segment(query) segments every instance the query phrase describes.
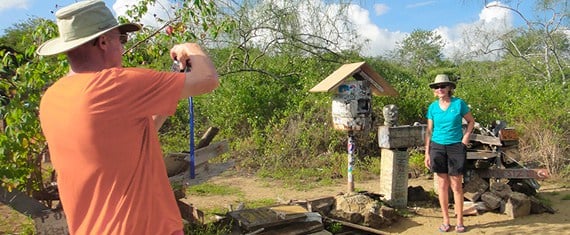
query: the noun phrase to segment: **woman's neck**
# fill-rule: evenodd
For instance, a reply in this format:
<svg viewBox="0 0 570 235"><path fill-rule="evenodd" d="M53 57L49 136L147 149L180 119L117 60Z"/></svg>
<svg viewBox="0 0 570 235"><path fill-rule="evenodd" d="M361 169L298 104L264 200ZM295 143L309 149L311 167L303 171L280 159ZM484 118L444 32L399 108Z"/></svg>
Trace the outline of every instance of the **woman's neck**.
<svg viewBox="0 0 570 235"><path fill-rule="evenodd" d="M439 100L440 102L444 102L449 103L451 99L451 97L449 96L442 96L444 97L440 97Z"/></svg>

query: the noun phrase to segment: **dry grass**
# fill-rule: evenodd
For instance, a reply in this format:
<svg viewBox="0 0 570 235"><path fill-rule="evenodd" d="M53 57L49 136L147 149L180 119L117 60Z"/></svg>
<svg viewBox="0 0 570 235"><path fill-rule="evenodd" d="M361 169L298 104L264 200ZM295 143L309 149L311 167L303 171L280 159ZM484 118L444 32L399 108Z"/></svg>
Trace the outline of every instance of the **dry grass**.
<svg viewBox="0 0 570 235"><path fill-rule="evenodd" d="M6 205L0 203L0 234L34 234L35 229L32 219L21 214Z"/></svg>
<svg viewBox="0 0 570 235"><path fill-rule="evenodd" d="M524 133L521 137L519 147L523 162L538 162L543 167L547 168L552 175L557 176L561 174L567 168L570 163L570 131L565 130L560 133L544 127L547 126L535 122L524 125L522 132Z"/></svg>

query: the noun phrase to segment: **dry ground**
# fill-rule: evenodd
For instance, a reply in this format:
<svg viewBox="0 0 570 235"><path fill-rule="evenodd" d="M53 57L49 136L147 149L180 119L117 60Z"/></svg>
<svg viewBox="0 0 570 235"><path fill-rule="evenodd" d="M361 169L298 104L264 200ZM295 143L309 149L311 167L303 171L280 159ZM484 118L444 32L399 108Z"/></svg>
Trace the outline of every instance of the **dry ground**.
<svg viewBox="0 0 570 235"><path fill-rule="evenodd" d="M570 184L557 181L541 181L541 188L538 193L552 203L553 208L557 210L557 214L536 214L511 220L507 215L491 212L487 212L479 215L465 217L465 224L469 230L464 234L570 234L570 200L563 200L562 197L570 198ZM230 204L235 205L239 203L240 197L252 201L262 199L273 199L277 201L302 200L335 195L347 191L346 183L339 181L337 185L303 191L299 191L284 187L278 182L271 182L251 176L244 176L237 174L231 170L229 170L219 175L204 180L211 184L224 185L240 188L245 196L188 196L185 200L200 209L206 209L216 207L226 207ZM439 208L408 208L416 213L408 218L403 218L397 224L381 230L395 234L441 234L437 229L441 222L441 213ZM378 192L380 187L379 178L355 183L355 189L373 192ZM433 181L423 178L409 179L409 186L421 186L427 191L433 190ZM452 219L452 225L456 223ZM452 228L451 232L455 233Z"/></svg>
<svg viewBox="0 0 570 235"><path fill-rule="evenodd" d="M208 173L199 173L193 184L205 182L212 184L238 187L242 192L240 196L235 195L223 196L188 196L185 200L200 209L205 210L212 208L226 207L231 204L236 205L244 198L249 201L265 199L272 199L277 201L300 200L310 199L327 196L333 196L346 191L346 183L341 181L332 186L324 187L302 191L294 190L284 186L278 182L270 182L251 176L246 176L238 174L227 164L210 165ZM546 214L530 215L522 218L512 219L505 215L489 212L474 216L465 217L465 224L469 230L464 234L570 234L570 200L563 200L564 197L570 197L570 185L551 180L541 182L542 186L540 191L540 195L550 201L553 208L557 210L557 214ZM440 211L436 208L419 208L409 208L415 212L408 218L404 218L394 225L382 230L389 233L398 234L440 234L437 228L441 221ZM0 234L17 234L22 232L25 223L29 223L26 217L21 215L4 205L0 205ZM380 186L379 178L355 183L355 189L360 190L365 190L377 193ZM430 179L409 179L409 186L416 186L420 185L429 192L434 187Z"/></svg>

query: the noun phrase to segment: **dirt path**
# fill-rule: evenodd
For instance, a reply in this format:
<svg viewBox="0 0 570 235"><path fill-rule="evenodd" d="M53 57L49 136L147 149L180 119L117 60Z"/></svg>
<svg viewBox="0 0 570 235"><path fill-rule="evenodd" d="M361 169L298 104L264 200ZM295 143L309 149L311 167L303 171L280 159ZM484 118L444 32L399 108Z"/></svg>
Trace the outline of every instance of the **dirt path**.
<svg viewBox="0 0 570 235"><path fill-rule="evenodd" d="M263 199L272 199L279 202L285 202L291 200L299 200L312 199L327 196L333 196L346 191L346 182L340 181L332 186L319 188L303 191L294 190L284 186L278 182L271 182L252 176L245 176L236 174L229 164L211 165L208 174L200 173L192 184L207 182L211 184L240 188L241 195L219 196L188 196L185 200L203 210L211 208L226 208L231 204L235 206L242 200L253 201ZM468 229L466 234L570 234L570 200L563 200L562 197L570 197L570 185L557 182L541 182L542 186L539 194L550 202L554 209L559 211L555 214L546 214L531 215L513 220L502 214L488 212L475 216L469 216L465 218L465 224ZM437 229L441 221L440 211L436 208L409 208L416 213L409 218L404 218L394 225L382 230L394 234L441 234ZM4 205L0 205L0 234L13 234L22 232L22 224L29 220ZM360 190L365 190L377 193L380 186L379 178L355 183L355 189ZM409 186L421 186L427 191L433 190L432 180L422 179L409 179Z"/></svg>
<svg viewBox="0 0 570 235"><path fill-rule="evenodd" d="M545 198L551 202L554 209L559 211L555 214L546 214L531 215L513 220L502 214L489 212L474 216L465 216L465 224L469 230L464 234L570 234L570 200L561 200L565 196L570 195L570 188L553 182L541 182L542 186L540 192L541 197ZM326 196L333 196L346 191L346 182L340 182L333 186L303 191L298 191L284 187L278 182L270 182L250 176L240 176L229 170L217 176L204 180L211 184L239 187L243 194L242 198L250 201L264 199L272 199L283 202L290 200L300 200L316 198ZM397 234L441 234L437 229L442 220L439 208L411 208L417 213L409 218L403 218L397 224L382 230L390 233ZM206 209L216 207L226 207L230 204L235 205L239 204L240 196L189 196L186 200L200 209ZM362 182L355 182L355 188L359 190L365 190L377 193L380 186L379 178ZM432 181L427 179L409 179L409 186L422 186L427 192L433 189ZM452 225L456 223L452 219Z"/></svg>

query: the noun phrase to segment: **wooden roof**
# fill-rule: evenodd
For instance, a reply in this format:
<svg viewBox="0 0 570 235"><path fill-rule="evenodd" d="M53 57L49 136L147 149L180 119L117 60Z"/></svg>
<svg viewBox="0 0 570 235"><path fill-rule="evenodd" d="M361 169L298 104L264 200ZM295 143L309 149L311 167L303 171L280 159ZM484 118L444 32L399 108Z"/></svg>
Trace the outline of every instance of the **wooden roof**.
<svg viewBox="0 0 570 235"><path fill-rule="evenodd" d="M356 74L359 75L372 83L371 90L373 95L382 96L399 96L398 92L382 77L377 73L365 62L357 62L359 63L344 64L339 68L318 84L309 90L311 92L336 92L338 87L342 82Z"/></svg>

